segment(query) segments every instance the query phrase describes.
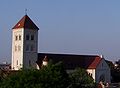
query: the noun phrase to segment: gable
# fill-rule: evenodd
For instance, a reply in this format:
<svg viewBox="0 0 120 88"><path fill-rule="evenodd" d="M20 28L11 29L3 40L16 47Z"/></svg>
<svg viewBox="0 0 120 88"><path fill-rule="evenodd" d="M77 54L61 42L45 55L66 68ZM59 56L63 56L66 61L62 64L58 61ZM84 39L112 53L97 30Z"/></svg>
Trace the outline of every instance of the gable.
<svg viewBox="0 0 120 88"><path fill-rule="evenodd" d="M102 59L98 66L97 65L97 69L110 69L108 65L105 60L106 59Z"/></svg>
<svg viewBox="0 0 120 88"><path fill-rule="evenodd" d="M26 15L11 29L25 28L23 29L35 29L39 30L39 29L30 18Z"/></svg>

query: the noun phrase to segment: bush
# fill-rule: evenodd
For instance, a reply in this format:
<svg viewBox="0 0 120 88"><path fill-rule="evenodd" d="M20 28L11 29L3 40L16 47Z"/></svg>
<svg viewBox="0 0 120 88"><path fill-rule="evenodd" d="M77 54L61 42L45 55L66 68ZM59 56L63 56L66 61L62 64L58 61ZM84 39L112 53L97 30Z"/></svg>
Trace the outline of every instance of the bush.
<svg viewBox="0 0 120 88"><path fill-rule="evenodd" d="M56 63L58 64L53 65L55 64L51 64L45 67L44 67L40 70L30 69L18 71L18 72L9 76L2 80L1 84L0 82L0 87L3 88L66 88L69 84L69 79L68 75L64 69L61 63Z"/></svg>

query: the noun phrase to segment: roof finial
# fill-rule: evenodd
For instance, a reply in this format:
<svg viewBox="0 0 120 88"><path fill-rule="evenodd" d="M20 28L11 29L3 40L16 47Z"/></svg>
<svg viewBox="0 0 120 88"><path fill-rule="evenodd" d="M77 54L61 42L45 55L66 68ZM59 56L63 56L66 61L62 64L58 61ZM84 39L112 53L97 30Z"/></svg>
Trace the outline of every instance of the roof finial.
<svg viewBox="0 0 120 88"><path fill-rule="evenodd" d="M104 56L102 55L99 56L102 58L104 58Z"/></svg>
<svg viewBox="0 0 120 88"><path fill-rule="evenodd" d="M27 9L25 9L25 15L27 15Z"/></svg>

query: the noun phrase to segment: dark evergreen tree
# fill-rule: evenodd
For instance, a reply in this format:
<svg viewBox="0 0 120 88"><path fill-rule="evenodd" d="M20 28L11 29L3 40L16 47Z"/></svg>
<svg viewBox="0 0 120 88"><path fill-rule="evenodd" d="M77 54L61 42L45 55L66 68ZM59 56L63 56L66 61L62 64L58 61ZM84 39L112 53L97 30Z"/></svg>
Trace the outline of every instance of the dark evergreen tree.
<svg viewBox="0 0 120 88"><path fill-rule="evenodd" d="M69 88L96 88L96 84L94 82L93 78L90 76L88 74L86 70L81 68L76 69L73 73L70 74L71 81L71 85L69 85Z"/></svg>
<svg viewBox="0 0 120 88"><path fill-rule="evenodd" d="M69 77L65 70L64 69L62 65L62 63L59 63L55 64L48 64L48 66L42 67L40 70L30 69L18 71L18 72L11 75L2 80L2 82L0 84L0 88L66 88L69 84Z"/></svg>

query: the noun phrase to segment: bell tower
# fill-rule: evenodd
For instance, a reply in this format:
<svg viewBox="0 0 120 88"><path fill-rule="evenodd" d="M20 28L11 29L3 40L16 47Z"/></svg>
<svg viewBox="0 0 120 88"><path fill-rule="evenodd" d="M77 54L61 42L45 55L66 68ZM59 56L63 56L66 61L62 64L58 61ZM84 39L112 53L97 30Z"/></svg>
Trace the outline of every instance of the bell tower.
<svg viewBox="0 0 120 88"><path fill-rule="evenodd" d="M35 68L36 68L36 63L38 56L38 31L39 29L34 23L28 16L29 15L25 15L12 29L12 69L14 70L18 70L22 68L24 69Z"/></svg>

